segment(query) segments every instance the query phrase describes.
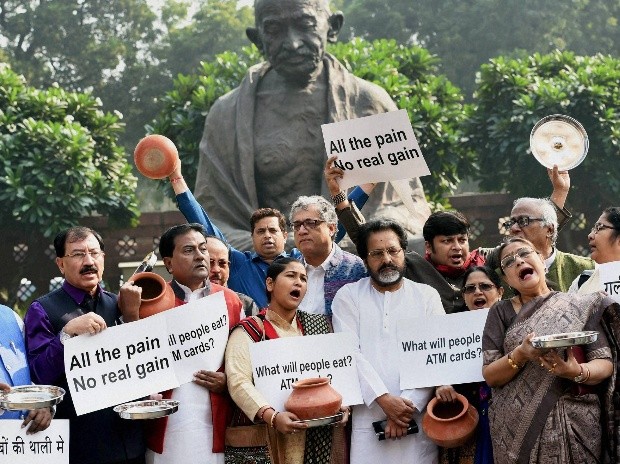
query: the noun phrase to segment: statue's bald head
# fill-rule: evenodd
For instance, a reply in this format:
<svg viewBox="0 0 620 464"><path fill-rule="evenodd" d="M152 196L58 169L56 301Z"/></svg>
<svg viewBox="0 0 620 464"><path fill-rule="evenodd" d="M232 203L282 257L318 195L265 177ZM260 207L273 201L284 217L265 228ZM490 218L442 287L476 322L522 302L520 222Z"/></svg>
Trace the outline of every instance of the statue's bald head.
<svg viewBox="0 0 620 464"><path fill-rule="evenodd" d="M343 16L341 12L331 13L327 0L255 0L255 27L246 29L247 36L261 51L276 72L293 85L305 85L317 78L322 69L322 62L327 42L335 42L343 23Z"/></svg>
<svg viewBox="0 0 620 464"><path fill-rule="evenodd" d="M331 12L328 0L255 0L254 4L255 16L256 21L258 21L262 14L265 8L273 7L280 8L287 3L301 3L316 8L317 13L322 12L330 16Z"/></svg>

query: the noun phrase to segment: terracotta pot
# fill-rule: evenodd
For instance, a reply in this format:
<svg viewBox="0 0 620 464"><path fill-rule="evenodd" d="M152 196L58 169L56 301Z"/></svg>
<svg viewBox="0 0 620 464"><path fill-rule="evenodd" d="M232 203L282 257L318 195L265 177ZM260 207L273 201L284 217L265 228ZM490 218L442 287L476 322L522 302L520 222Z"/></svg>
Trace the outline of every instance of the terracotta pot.
<svg viewBox="0 0 620 464"><path fill-rule="evenodd" d="M439 402L435 397L427 404L427 410L423 418L422 426L425 433L436 445L446 448L453 448L461 446L468 442L474 435L479 418L477 410L473 407L463 395L457 394L457 401L451 402Z"/></svg>
<svg viewBox="0 0 620 464"><path fill-rule="evenodd" d="M174 172L180 162L177 149L173 142L165 136L155 134L151 134L143 138L137 145L134 151L134 162L138 170L145 176L152 179L161 179L167 177Z"/></svg>
<svg viewBox="0 0 620 464"><path fill-rule="evenodd" d="M166 310L175 306L175 296L172 289L159 274L148 272L141 272L132 277L134 284L142 288L142 298L139 310L139 318L142 319Z"/></svg>
<svg viewBox="0 0 620 464"><path fill-rule="evenodd" d="M336 390L331 387L329 378L309 378L298 381L293 384L293 390L285 403L285 410L293 413L301 420L315 419L332 416L339 412L342 402L342 397Z"/></svg>

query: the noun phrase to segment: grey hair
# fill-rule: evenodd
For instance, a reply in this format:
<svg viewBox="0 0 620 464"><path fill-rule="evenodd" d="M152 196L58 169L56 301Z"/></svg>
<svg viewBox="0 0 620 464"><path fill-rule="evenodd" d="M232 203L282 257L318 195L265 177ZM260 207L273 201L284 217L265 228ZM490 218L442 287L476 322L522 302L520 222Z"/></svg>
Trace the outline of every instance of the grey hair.
<svg viewBox="0 0 620 464"><path fill-rule="evenodd" d="M316 206L317 210L318 210L320 219L324 221L328 224L332 224L336 225L338 221L337 215L334 206L323 197L318 195L314 195L312 196L301 196L292 204L289 216L289 222L293 222L294 215L300 210L307 210L311 206Z"/></svg>
<svg viewBox="0 0 620 464"><path fill-rule="evenodd" d="M558 222L556 209L552 201L546 198L541 198L521 197L514 201L513 208L519 204L526 203L532 204L540 210L543 221L543 225L553 226L553 233L551 238L552 244L555 244L558 236Z"/></svg>

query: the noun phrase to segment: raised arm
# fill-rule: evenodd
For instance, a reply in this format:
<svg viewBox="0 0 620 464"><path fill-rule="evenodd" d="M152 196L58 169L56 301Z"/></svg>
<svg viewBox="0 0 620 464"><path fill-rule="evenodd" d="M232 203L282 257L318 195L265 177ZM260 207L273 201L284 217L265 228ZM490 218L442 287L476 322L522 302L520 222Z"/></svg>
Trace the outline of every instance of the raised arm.
<svg viewBox="0 0 620 464"><path fill-rule="evenodd" d="M328 159L325 166L324 174L329 191L332 199L338 198L343 200L335 204L336 211L339 219L339 230L337 236L337 242L344 234L344 232L341 237L341 229L344 228L348 234L351 240L355 243L357 239L359 225L366 221L359 210L363 207L376 184L372 183L366 184L355 188L348 197L338 196L341 191L338 180L342 178L343 171L334 165L337 156L333 156Z"/></svg>
<svg viewBox="0 0 620 464"><path fill-rule="evenodd" d="M208 234L215 236L226 243L228 243L224 235L216 225L212 223L208 215L193 195L183 177L180 164L177 168L169 177L171 185L175 193L178 207L188 222L193 223L198 223L204 226Z"/></svg>
<svg viewBox="0 0 620 464"><path fill-rule="evenodd" d="M558 230L562 229L572 216L572 214L565 208L565 204L570 187L570 177L568 171L560 171L556 164L553 169L546 169L553 188L550 199L556 208L558 223Z"/></svg>

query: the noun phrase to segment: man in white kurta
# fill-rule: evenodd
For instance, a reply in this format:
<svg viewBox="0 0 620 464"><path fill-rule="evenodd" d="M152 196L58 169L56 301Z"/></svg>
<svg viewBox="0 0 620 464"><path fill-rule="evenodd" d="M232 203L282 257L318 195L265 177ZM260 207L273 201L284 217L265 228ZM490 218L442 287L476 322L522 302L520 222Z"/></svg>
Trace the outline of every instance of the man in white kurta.
<svg viewBox="0 0 620 464"><path fill-rule="evenodd" d="M445 314L438 292L432 287L403 278L406 235L402 227L393 221L377 220L363 225L357 245L358 253L364 259L370 276L342 287L336 295L333 304L333 324L335 332L349 332L355 336L359 347L356 356L364 404L355 406L353 410L351 456L350 462L357 464L371 463L394 464L409 462L419 464L437 463L437 447L424 435L421 425L423 412L433 393L433 388L401 390L400 383L397 335L397 327L401 319ZM388 419L388 435L399 438L378 441L371 423ZM405 436L405 425L412 416L419 426L419 433Z"/></svg>

